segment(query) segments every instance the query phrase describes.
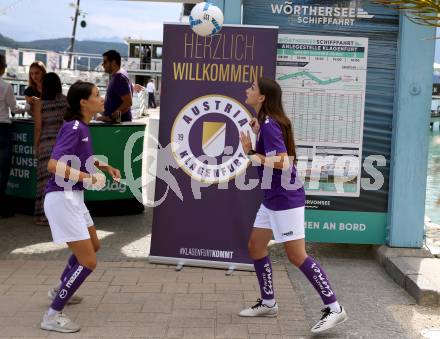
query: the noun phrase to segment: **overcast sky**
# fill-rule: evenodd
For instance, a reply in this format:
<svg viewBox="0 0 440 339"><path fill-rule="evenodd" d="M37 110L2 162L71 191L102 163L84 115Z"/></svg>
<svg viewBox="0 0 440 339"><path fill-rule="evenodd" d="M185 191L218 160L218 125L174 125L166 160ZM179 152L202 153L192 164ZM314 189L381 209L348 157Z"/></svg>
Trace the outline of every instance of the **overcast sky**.
<svg viewBox="0 0 440 339"><path fill-rule="evenodd" d="M88 26L84 29L78 25L77 32L77 39L82 40L88 39L115 40L127 37L155 40L162 40L162 32L163 22L174 22L179 20L182 3L168 3L109 0L81 0L80 9L87 13L85 19ZM76 0L0 0L0 34L4 35L18 41L26 41L51 38L70 37L72 33L74 10L69 4L76 3Z"/></svg>

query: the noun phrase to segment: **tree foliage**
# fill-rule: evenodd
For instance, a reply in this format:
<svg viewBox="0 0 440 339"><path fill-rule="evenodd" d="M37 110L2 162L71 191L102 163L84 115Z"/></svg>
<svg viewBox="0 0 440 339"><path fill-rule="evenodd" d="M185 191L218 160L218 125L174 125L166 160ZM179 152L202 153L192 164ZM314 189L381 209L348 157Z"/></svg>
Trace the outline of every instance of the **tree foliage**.
<svg viewBox="0 0 440 339"><path fill-rule="evenodd" d="M405 11L405 15L413 22L418 24L436 27L440 27L440 0L418 0L420 1L412 0L403 1L385 0L375 0L375 2L386 6L394 8L398 10Z"/></svg>

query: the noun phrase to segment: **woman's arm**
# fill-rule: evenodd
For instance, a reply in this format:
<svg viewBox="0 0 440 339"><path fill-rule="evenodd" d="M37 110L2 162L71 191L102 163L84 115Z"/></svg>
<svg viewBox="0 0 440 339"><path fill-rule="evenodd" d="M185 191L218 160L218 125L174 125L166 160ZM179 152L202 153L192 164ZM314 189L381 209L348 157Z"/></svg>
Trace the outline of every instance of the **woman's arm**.
<svg viewBox="0 0 440 339"><path fill-rule="evenodd" d="M14 94L13 89L11 85L9 85L7 89L6 98L6 103L10 110L12 115L17 114L23 114L24 112L24 110L18 106L17 105L16 99Z"/></svg>
<svg viewBox="0 0 440 339"><path fill-rule="evenodd" d="M32 98L34 97L25 95L25 99L26 103L29 103L27 104L32 105L32 100L33 100Z"/></svg>
<svg viewBox="0 0 440 339"><path fill-rule="evenodd" d="M274 156L267 157L261 154L255 153L249 157L252 161L256 161L258 163L267 167L270 167L276 169L285 170L289 169L290 165L289 157L287 153L280 153Z"/></svg>
<svg viewBox="0 0 440 339"><path fill-rule="evenodd" d="M290 161L289 157L287 153L279 153L274 156L267 156L257 153L255 153L249 156L252 161L255 161L261 165L265 165L264 166L282 170L287 170L290 166ZM247 132L247 135L242 132L240 134L240 140L246 156L252 149L252 143L249 132Z"/></svg>
<svg viewBox="0 0 440 339"><path fill-rule="evenodd" d="M105 186L106 178L104 174L100 173L96 173L92 174L80 171L69 166L65 163L54 159L50 159L47 167L49 172L54 174L64 179L67 179L76 182L82 182L85 188L88 189L100 190Z"/></svg>
<svg viewBox="0 0 440 339"><path fill-rule="evenodd" d="M98 179L92 174L80 171L69 166L65 163L54 159L50 159L48 163L48 167L47 168L49 172L65 179L73 178L78 181L82 182L86 179L92 179L92 183L95 183Z"/></svg>
<svg viewBox="0 0 440 339"><path fill-rule="evenodd" d="M108 164L102 162L98 160L95 160L94 165L99 169L108 173L113 179L113 180L117 181L121 178L120 171L117 169L113 167Z"/></svg>
<svg viewBox="0 0 440 339"><path fill-rule="evenodd" d="M29 115L34 116L35 114L36 106L41 102L40 98L34 96L30 97L29 96L25 96L25 101L26 99L27 104L29 104L30 109L27 111Z"/></svg>
<svg viewBox="0 0 440 339"><path fill-rule="evenodd" d="M11 109L12 112L17 106L16 99L14 95L13 89L11 85L10 84L7 88L6 93L6 102L7 106Z"/></svg>

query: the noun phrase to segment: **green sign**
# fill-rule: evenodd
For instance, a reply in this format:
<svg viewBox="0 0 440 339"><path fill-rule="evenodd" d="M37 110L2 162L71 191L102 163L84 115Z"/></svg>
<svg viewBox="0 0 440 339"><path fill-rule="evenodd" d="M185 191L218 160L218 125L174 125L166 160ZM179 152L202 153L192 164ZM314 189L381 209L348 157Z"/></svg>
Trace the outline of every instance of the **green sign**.
<svg viewBox="0 0 440 339"><path fill-rule="evenodd" d="M131 125L114 125L110 126L98 125L90 125L93 144L94 155L99 159L106 158L109 164L121 171L121 175L130 185L140 178L142 170L143 134L145 130L145 124L135 124ZM33 123L26 121L21 122L14 122L13 147L13 154L11 170L6 193L11 196L23 198L34 199L36 195L37 180L36 175L37 161L34 157L33 143L34 129ZM109 177L103 190L99 191L85 191L85 201L92 201L130 199L135 197L128 186L115 182ZM124 163L124 153L126 158L126 163ZM135 138L131 137L135 134Z"/></svg>
<svg viewBox="0 0 440 339"><path fill-rule="evenodd" d="M22 123L14 123L12 161L10 175L7 187L6 194L18 197L34 199L36 195L36 188L37 184L36 173L37 161L34 157L33 136L34 138L34 125L29 123L24 122Z"/></svg>
<svg viewBox="0 0 440 339"><path fill-rule="evenodd" d="M126 180L131 184L136 180L140 180L142 173L142 161L143 143L144 139L142 134L145 130L145 125L135 125L129 126L115 125L109 126L91 125L91 132L93 143L93 150L96 158L103 160L104 155L107 159L108 163L121 171L121 177ZM87 190L85 193L85 201L128 199L135 197L127 185L115 182L107 176L106 186L101 191L95 191ZM130 142L127 141L137 132L141 132L141 137L136 137ZM125 170L127 166L131 169L131 173ZM126 162L124 164L124 156L127 157Z"/></svg>
<svg viewBox="0 0 440 339"><path fill-rule="evenodd" d="M317 242L342 243L373 244L385 244L387 228L387 213L368 212L336 211L314 210L307 209L305 213L305 220L306 240Z"/></svg>

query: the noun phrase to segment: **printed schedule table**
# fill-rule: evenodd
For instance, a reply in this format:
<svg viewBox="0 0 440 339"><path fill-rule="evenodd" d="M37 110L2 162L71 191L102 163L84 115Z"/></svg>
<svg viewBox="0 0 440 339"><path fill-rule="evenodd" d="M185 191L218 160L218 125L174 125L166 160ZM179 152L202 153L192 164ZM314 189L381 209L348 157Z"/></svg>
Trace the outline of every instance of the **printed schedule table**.
<svg viewBox="0 0 440 339"><path fill-rule="evenodd" d="M288 116L294 124L295 138L298 143L304 143L325 142L334 143L357 144L361 143L360 137L361 117L362 97L361 93L354 94L320 93L306 93L302 92L286 91L284 95L284 108Z"/></svg>

